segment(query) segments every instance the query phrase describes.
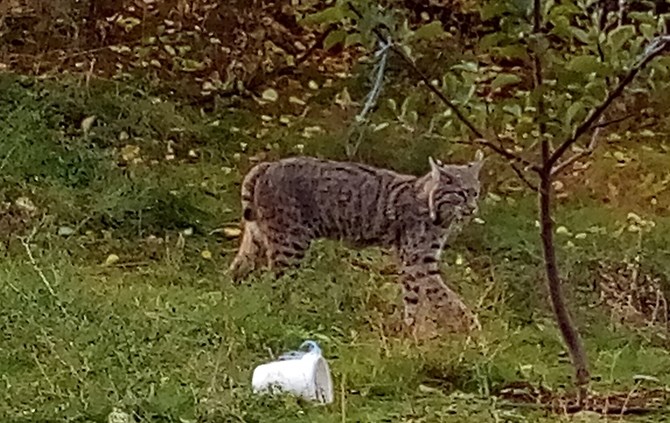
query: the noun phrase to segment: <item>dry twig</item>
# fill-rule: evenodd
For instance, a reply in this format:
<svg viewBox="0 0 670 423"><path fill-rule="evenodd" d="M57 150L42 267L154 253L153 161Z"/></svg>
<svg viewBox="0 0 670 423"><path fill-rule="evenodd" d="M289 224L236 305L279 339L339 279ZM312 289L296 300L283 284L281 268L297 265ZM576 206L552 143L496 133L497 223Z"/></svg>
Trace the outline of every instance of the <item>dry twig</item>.
<svg viewBox="0 0 670 423"><path fill-rule="evenodd" d="M27 254L30 263L35 271L38 275L50 294L55 298L58 298L51 284L40 267L38 265L34 257L31 249L29 244L32 239L37 231L38 227L35 227L31 233L28 237L22 237L20 240Z"/></svg>

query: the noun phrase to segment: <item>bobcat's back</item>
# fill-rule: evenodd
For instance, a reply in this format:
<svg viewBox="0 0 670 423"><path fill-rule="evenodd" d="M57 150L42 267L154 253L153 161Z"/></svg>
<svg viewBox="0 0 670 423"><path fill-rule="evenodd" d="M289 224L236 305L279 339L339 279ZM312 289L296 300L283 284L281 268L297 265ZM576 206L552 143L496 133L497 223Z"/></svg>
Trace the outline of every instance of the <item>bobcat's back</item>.
<svg viewBox="0 0 670 423"><path fill-rule="evenodd" d="M365 245L370 244L388 245L394 236L393 230L401 211L408 212L414 206L410 193L415 177L354 163L329 161L303 157L258 165L250 174L249 182L254 181L253 194L248 206L254 219L268 222L272 231L290 231L299 228L314 237L338 238Z"/></svg>

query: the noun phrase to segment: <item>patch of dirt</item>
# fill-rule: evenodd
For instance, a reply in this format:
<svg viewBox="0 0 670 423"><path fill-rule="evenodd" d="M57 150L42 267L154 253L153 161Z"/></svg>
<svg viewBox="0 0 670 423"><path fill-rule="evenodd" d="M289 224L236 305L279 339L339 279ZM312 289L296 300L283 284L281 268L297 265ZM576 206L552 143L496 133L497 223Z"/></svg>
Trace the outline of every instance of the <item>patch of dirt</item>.
<svg viewBox="0 0 670 423"><path fill-rule="evenodd" d="M504 387L498 394L499 398L509 402L513 405L530 407L542 409L558 414L571 414L581 412L591 412L603 415L636 415L659 412L667 406L670 398L670 392L666 389L651 389L637 388L628 392L617 392L607 393L589 392L584 401L583 407L579 406L576 393L554 392L545 387L532 385L526 382L515 382Z"/></svg>
<svg viewBox="0 0 670 423"><path fill-rule="evenodd" d="M0 2L0 69L44 76L68 72L92 77L121 78L137 73L173 83L173 90L196 97L213 93L238 93L241 88L254 90L262 86L273 85L283 76L297 77L304 72L330 77L348 72L362 53L354 46L343 51L340 45L327 51L323 49L323 41L334 27L316 26L306 27L299 22L302 18L331 6L335 2L322 2L310 0L234 0L222 2L215 0L125 0L106 2L95 0L6 0ZM414 27L436 18L448 29L476 28L479 14L472 0L456 0L423 2L412 0L388 0L388 8L408 17L410 25Z"/></svg>
<svg viewBox="0 0 670 423"><path fill-rule="evenodd" d="M238 82L247 85L264 83L264 75L295 64L319 41L319 30L302 27L298 21L301 16L325 6L318 4L293 5L290 0L272 1L268 0L256 1L239 0L223 2L210 0L126 0L115 2L64 0L11 0L0 3L0 65L22 73L44 75L67 71L102 77L118 77L135 71L167 81L185 80L197 85L197 91L232 90Z"/></svg>
<svg viewBox="0 0 670 423"><path fill-rule="evenodd" d="M644 271L638 263L608 263L600 262L596 270L596 287L600 294L598 305L602 305L610 311L611 318L615 323L629 326L635 328L654 328L662 337L668 333L668 320L669 316L668 301L662 288L663 284L663 277Z"/></svg>
<svg viewBox="0 0 670 423"><path fill-rule="evenodd" d="M26 235L27 230L31 227L39 213L38 209L28 197L20 197L12 202L0 202L0 240L6 240Z"/></svg>

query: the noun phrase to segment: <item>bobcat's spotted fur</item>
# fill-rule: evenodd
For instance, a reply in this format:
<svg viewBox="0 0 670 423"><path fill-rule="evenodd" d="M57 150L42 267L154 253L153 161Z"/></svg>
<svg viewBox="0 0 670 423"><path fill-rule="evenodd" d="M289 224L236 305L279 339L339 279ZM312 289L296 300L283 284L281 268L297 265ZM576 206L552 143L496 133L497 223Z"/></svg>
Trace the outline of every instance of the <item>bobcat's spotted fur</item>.
<svg viewBox="0 0 670 423"><path fill-rule="evenodd" d="M376 246L392 249L400 262L406 321L421 332L433 333L438 329L461 330L477 324L474 316L457 295L442 281L438 264L441 252L451 231L476 212L480 188L479 173L482 163L481 151L477 153L476 160L466 165L444 165L430 159L431 171L423 176L417 177L355 163L331 161L305 157L298 157L256 165L245 177L242 186L242 206L245 223L241 246L230 268L235 280L242 278L259 265L266 265L275 271L300 262L312 240L319 238L340 239L359 247Z"/></svg>

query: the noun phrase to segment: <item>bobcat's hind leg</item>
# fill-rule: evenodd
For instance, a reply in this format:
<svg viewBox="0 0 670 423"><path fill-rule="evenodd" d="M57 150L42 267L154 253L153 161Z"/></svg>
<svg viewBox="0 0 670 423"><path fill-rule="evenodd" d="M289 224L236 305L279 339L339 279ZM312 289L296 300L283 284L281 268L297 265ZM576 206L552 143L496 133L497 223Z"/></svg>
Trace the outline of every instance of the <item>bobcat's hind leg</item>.
<svg viewBox="0 0 670 423"><path fill-rule="evenodd" d="M263 265L267 265L267 249L266 240L256 222L246 222L244 228L242 240L237 254L229 268L232 279L236 282L248 276L254 269Z"/></svg>

